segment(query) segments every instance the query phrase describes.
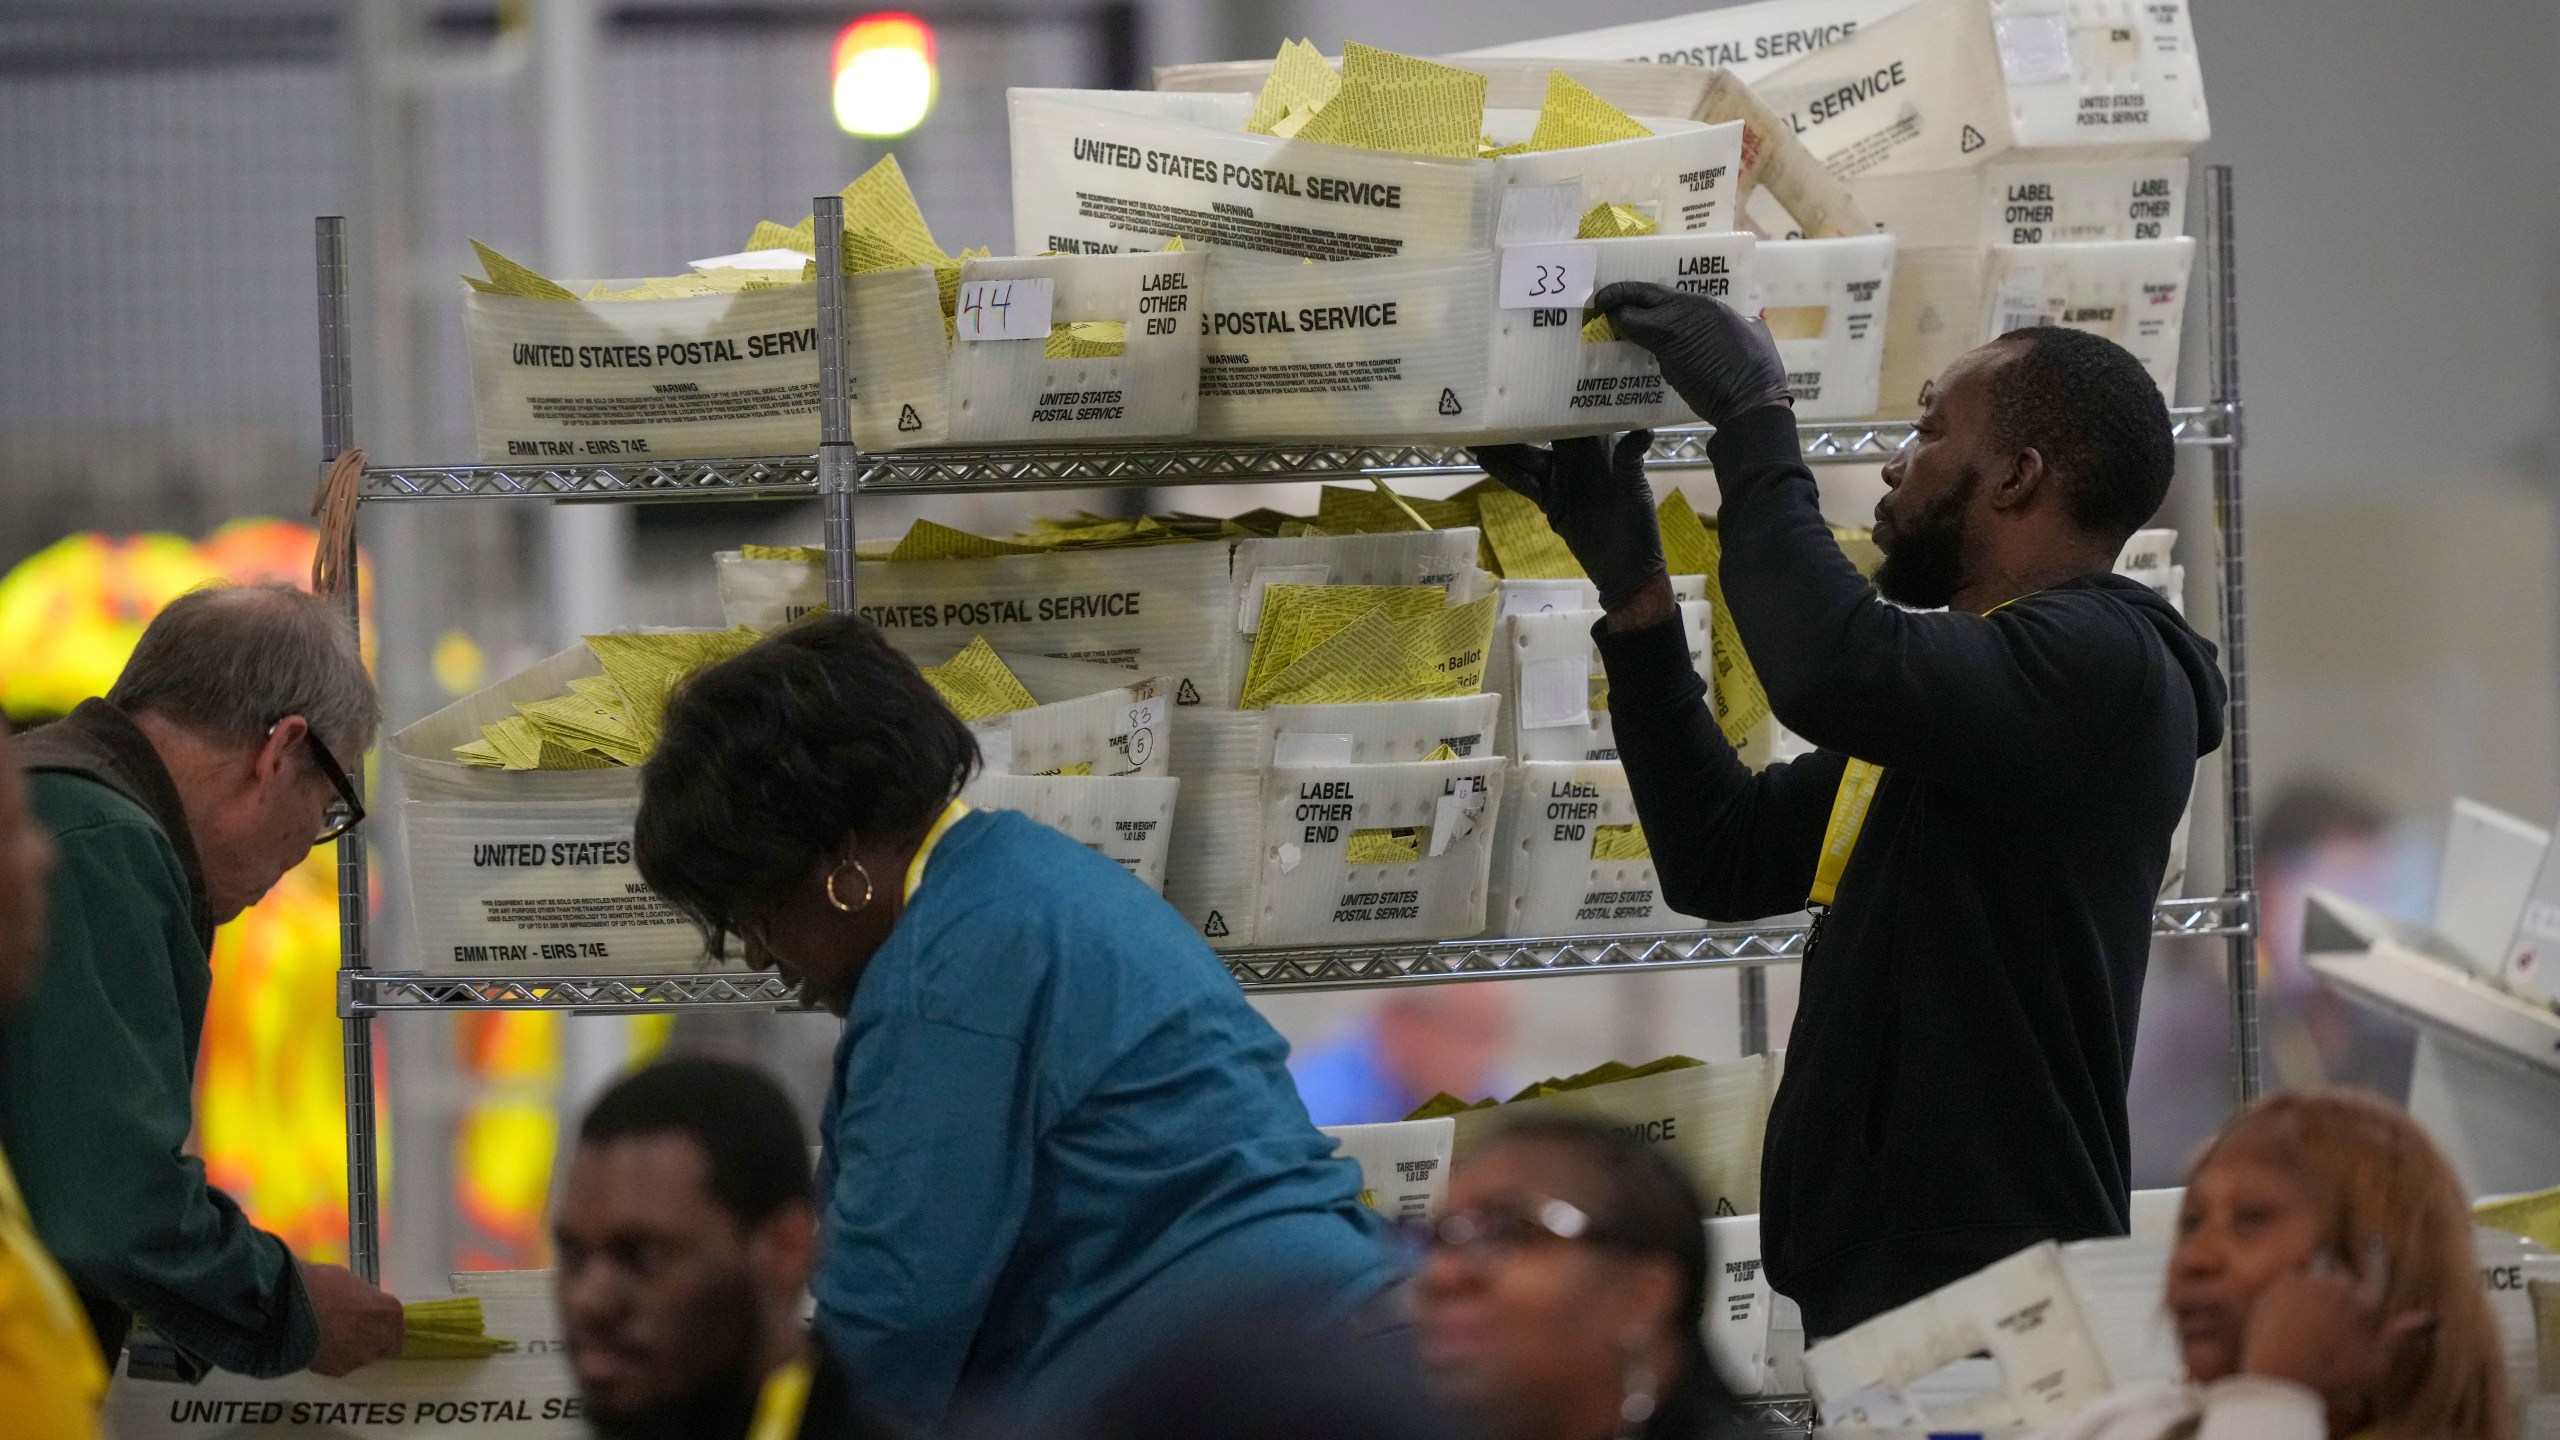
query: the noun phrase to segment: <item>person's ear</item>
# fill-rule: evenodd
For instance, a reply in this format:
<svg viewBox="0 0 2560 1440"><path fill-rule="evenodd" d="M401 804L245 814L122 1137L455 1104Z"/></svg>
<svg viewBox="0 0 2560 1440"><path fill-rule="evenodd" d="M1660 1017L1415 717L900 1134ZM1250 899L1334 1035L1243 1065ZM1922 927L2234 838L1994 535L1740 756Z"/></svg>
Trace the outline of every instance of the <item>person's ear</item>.
<svg viewBox="0 0 2560 1440"><path fill-rule="evenodd" d="M1993 510L2006 513L2017 513L2028 509L2050 485L2053 477L2042 453L2037 448L2027 447L2014 452L1993 472L1987 500Z"/></svg>
<svg viewBox="0 0 2560 1440"><path fill-rule="evenodd" d="M760 1281L770 1296L787 1297L796 1308L814 1273L819 1245L818 1221L813 1204L797 1201L786 1204L758 1227L753 1250Z"/></svg>
<svg viewBox="0 0 2560 1440"><path fill-rule="evenodd" d="M253 780L262 785L293 776L301 759L299 752L310 734L308 722L300 715L288 715L273 727L260 743L251 761Z"/></svg>

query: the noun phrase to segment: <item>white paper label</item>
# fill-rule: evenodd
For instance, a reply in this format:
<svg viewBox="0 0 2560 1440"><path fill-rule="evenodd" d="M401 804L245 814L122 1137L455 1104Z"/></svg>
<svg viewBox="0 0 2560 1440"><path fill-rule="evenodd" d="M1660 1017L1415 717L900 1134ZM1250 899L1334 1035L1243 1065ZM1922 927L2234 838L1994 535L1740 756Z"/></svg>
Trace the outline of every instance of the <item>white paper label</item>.
<svg viewBox="0 0 2560 1440"><path fill-rule="evenodd" d="M2013 86L2044 84L2071 78L2073 70L2068 17L2050 13L2001 17L1995 21L1996 46L2005 78Z"/></svg>
<svg viewBox="0 0 2560 1440"><path fill-rule="evenodd" d="M1528 661L1521 666L1520 725L1525 729L1546 729L1586 725L1590 724L1588 656L1556 657Z"/></svg>
<svg viewBox="0 0 2560 1440"><path fill-rule="evenodd" d="M958 339L973 341L1039 339L1045 341L1052 328L1054 279L1050 277L1025 277L1012 279L965 281L960 285L955 316L955 334Z"/></svg>
<svg viewBox="0 0 2560 1440"><path fill-rule="evenodd" d="M1586 598L1588 582L1576 580L1510 580L1503 583L1499 614L1504 617L1520 614L1535 614L1593 608Z"/></svg>
<svg viewBox="0 0 2560 1440"><path fill-rule="evenodd" d="M1510 247L1503 251L1498 289L1501 309L1539 309L1586 306L1594 292L1599 249L1595 242L1575 241Z"/></svg>
<svg viewBox="0 0 2560 1440"><path fill-rule="evenodd" d="M1125 749L1128 769L1134 771L1146 765L1165 735L1166 699L1159 695L1128 705L1120 714L1110 741Z"/></svg>
<svg viewBox="0 0 2560 1440"><path fill-rule="evenodd" d="M982 760L982 773L997 775L1012 774L1014 738L1009 725L1000 725L996 727L975 732Z"/></svg>
<svg viewBox="0 0 2560 1440"><path fill-rule="evenodd" d="M1487 802L1487 793L1478 782L1471 780L1454 781L1436 803L1427 854L1435 858L1443 855L1456 840L1472 836Z"/></svg>
<svg viewBox="0 0 2560 1440"><path fill-rule="evenodd" d="M2005 278L1999 296L1992 333L1995 337L2019 329L2031 328L2052 323L2052 307L2046 293L2044 270L2039 266L2016 266Z"/></svg>
<svg viewBox="0 0 2560 1440"><path fill-rule="evenodd" d="M1347 765L1355 762L1355 737L1349 734L1283 731L1275 737L1272 765L1276 768Z"/></svg>
<svg viewBox="0 0 2560 1440"><path fill-rule="evenodd" d="M1239 608L1238 625L1240 633L1251 635L1257 632L1266 590L1271 585L1322 585L1331 582L1332 568L1325 564L1296 565L1258 567L1253 573Z"/></svg>
<svg viewBox="0 0 2560 1440"><path fill-rule="evenodd" d="M1503 192L1497 224L1497 245L1520 246L1575 239L1584 207L1581 184L1577 179L1548 183L1512 185Z"/></svg>

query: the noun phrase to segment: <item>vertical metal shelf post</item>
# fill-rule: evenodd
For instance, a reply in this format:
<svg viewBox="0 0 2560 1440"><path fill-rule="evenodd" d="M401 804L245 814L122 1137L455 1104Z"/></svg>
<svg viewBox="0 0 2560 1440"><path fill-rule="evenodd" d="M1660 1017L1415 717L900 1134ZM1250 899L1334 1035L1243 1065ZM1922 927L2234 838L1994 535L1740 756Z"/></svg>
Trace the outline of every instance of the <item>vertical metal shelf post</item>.
<svg viewBox="0 0 2560 1440"><path fill-rule="evenodd" d="M372 1019L359 1013L342 1020L348 1183L348 1245L350 1270L369 1283L380 1282L379 1168ZM343 216L323 216L316 221L323 472L354 444L352 337L349 323L346 224ZM369 893L365 834L360 827L338 840L338 898L342 972L368 969ZM361 635L360 591L354 534L351 528L343 561L347 587L343 600L348 624ZM347 777L361 797L365 776L360 756Z"/></svg>
<svg viewBox="0 0 2560 1440"><path fill-rule="evenodd" d="M2221 551L2220 584L2223 657L2229 692L2224 749L2227 799L2227 893L2235 900L2242 925L2227 941L2235 1100L2245 1106L2263 1091L2257 984L2257 905L2251 789L2244 515L2241 454L2244 426L2238 375L2232 166L2218 164L2206 167L2205 297L2211 399L2225 410L2228 435L2212 452L2214 496Z"/></svg>
<svg viewBox="0 0 2560 1440"><path fill-rule="evenodd" d="M1739 1053L1746 1056L1764 1053L1769 1049L1768 1023L1767 976L1765 964L1747 964L1737 972L1739 1008Z"/></svg>
<svg viewBox="0 0 2560 1440"><path fill-rule="evenodd" d="M822 507L825 603L830 614L851 614L855 612L854 527L853 505L861 457L850 430L849 389L845 368L846 288L843 270L843 198L831 194L813 199L818 288L819 392L821 439L818 460L818 486Z"/></svg>

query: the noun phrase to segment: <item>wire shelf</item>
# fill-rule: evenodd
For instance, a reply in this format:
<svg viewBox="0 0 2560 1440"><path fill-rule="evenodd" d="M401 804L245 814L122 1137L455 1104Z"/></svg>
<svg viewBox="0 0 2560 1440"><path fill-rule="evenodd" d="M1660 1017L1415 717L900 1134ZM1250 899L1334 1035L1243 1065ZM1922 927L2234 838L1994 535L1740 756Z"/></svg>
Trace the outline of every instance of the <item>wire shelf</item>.
<svg viewBox="0 0 2560 1440"><path fill-rule="evenodd" d="M1736 1405L1749 1418L1771 1428L1774 1434L1809 1435L1818 1417L1816 1404L1810 1396L1801 1395L1736 1396Z"/></svg>
<svg viewBox="0 0 2560 1440"><path fill-rule="evenodd" d="M1471 473L1478 469L1461 446L1424 444L1317 444L1208 447L1172 444L1104 447L993 447L866 453L856 462L856 486L863 492L919 494L1427 477ZM599 465L376 467L366 471L361 497L368 502L492 498L560 500L798 498L818 493L818 463L813 457L766 457ZM1910 442L1913 424L1905 419L1800 424L1801 445L1809 463L1871 463L1887 459ZM2210 405L2172 410L2173 435L2181 446L2229 446L2237 421L2236 407ZM1658 429L1648 463L1672 469L1705 467L1711 427L1701 425Z"/></svg>
<svg viewBox="0 0 2560 1440"><path fill-rule="evenodd" d="M1520 940L1462 940L1369 946L1245 949L1221 956L1245 992L1294 993L1556 974L1754 967L1798 962L1808 933L1795 916L1777 922L1660 934L1551 937ZM797 993L776 974L734 971L642 976L479 976L340 971L341 1016L407 1011L549 1009L601 1013L647 1013L673 1008L799 1008ZM2155 910L2154 936L2195 938L2249 934L2250 897L2215 895L2165 901Z"/></svg>

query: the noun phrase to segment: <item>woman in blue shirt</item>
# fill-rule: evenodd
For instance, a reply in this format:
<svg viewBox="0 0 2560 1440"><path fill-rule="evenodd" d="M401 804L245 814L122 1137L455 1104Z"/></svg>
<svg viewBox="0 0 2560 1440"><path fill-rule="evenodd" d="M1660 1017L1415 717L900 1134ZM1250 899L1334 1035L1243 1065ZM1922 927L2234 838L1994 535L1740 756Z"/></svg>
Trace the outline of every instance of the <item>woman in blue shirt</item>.
<svg viewBox="0 0 2560 1440"><path fill-rule="evenodd" d="M1398 1278L1382 1221L1359 1202L1359 1174L1310 1123L1284 1067L1286 1047L1178 914L1115 863L1016 813L974 813L956 799L980 759L970 734L913 667L861 619L830 616L805 621L694 677L674 698L644 775L635 856L646 881L722 945L735 934L757 968L774 967L848 1022L836 1054L818 1175L826 1254L813 1286L819 1326L852 1363L874 1401L913 1426L936 1429L963 1399L1055 1417L1082 1403L1178 1326L1257 1304L1287 1303L1315 1316L1347 1316L1378 1299Z"/></svg>

